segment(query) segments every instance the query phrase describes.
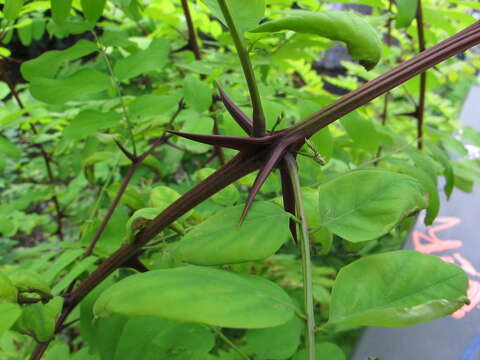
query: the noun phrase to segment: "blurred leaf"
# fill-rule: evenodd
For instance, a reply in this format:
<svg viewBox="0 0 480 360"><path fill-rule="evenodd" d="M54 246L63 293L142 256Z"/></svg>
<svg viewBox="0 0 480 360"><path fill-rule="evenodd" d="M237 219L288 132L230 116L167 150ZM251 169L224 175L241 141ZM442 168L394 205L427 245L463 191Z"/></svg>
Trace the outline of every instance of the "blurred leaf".
<svg viewBox="0 0 480 360"><path fill-rule="evenodd" d="M9 157L16 158L20 157L22 155L22 151L14 144L11 141L4 137L0 135L0 153Z"/></svg>
<svg viewBox="0 0 480 360"><path fill-rule="evenodd" d="M397 0L397 13L395 18L396 22L395 27L398 29L403 28L407 28L416 16L418 5L418 0Z"/></svg>
<svg viewBox="0 0 480 360"><path fill-rule="evenodd" d="M83 110L71 121L70 125L65 128L63 132L64 138L70 140L77 140L94 134L98 131L114 127L119 125L121 117L120 114L112 111L108 112L102 112L95 110Z"/></svg>
<svg viewBox="0 0 480 360"><path fill-rule="evenodd" d="M51 1L51 5L52 17L55 22L60 24L61 23L67 18L70 12L72 3L72 0L49 0Z"/></svg>
<svg viewBox="0 0 480 360"><path fill-rule="evenodd" d="M100 18L104 10L107 1L105 0L81 0L81 4L83 12L87 20L94 23L95 22Z"/></svg>
<svg viewBox="0 0 480 360"><path fill-rule="evenodd" d="M299 10L291 10L282 12L289 16L280 19L266 22L251 31L254 32L276 32L284 30L290 30L302 33L306 33L318 35L333 40L345 42L353 59L358 61L368 70L373 69L380 59L382 51L382 44L379 36L375 29L366 21L361 17L353 13L337 11L325 12L314 12Z"/></svg>
<svg viewBox="0 0 480 360"><path fill-rule="evenodd" d="M14 21L19 15L23 6L24 0L5 0L5 4L3 9L3 13L6 20L10 21Z"/></svg>
<svg viewBox="0 0 480 360"><path fill-rule="evenodd" d="M228 6L231 14L236 24L242 32L247 31L257 26L260 21L264 16L265 10L265 0L225 0ZM226 25L223 15L217 0L202 0L210 9L215 16Z"/></svg>
<svg viewBox="0 0 480 360"><path fill-rule="evenodd" d="M212 91L209 85L206 83L193 76L187 76L184 82L184 96L185 102L190 108L194 109L199 112L203 112L209 109L212 103Z"/></svg>

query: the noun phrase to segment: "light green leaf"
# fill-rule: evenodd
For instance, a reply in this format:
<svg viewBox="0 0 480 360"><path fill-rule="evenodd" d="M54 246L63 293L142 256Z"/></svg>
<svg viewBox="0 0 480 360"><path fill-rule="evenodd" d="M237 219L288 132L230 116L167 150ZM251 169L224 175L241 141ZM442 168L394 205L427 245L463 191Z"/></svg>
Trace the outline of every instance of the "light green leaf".
<svg viewBox="0 0 480 360"><path fill-rule="evenodd" d="M135 53L134 54L120 60L114 65L114 74L121 80L126 80L154 70L161 70L166 64L168 59L169 45L168 40L156 38L158 39L153 39L149 47L145 50L140 50Z"/></svg>
<svg viewBox="0 0 480 360"><path fill-rule="evenodd" d="M381 170L371 170L355 171L339 176L319 186L319 208L321 223L334 233L349 241L356 242L366 241L374 239L389 232L402 218L415 211L427 207L427 201L423 196L423 189L419 182L409 176Z"/></svg>
<svg viewBox="0 0 480 360"><path fill-rule="evenodd" d="M52 17L55 22L59 24L63 22L68 16L70 12L72 3L72 0L49 0L51 1L51 5Z"/></svg>
<svg viewBox="0 0 480 360"><path fill-rule="evenodd" d="M129 107L129 111L132 116L136 116L144 118L149 117L162 116L166 116L172 110L178 107L179 102L181 97L179 94L171 95L159 95L149 94L136 97L128 106Z"/></svg>
<svg viewBox="0 0 480 360"><path fill-rule="evenodd" d="M95 110L83 110L71 121L70 125L65 128L63 132L64 139L77 140L94 134L98 131L103 130L117 126L120 122L121 116L120 114L112 111L106 113Z"/></svg>
<svg viewBox="0 0 480 360"><path fill-rule="evenodd" d="M106 0L81 0L81 3L82 9L87 20L94 23L100 18L104 10L106 4Z"/></svg>
<svg viewBox="0 0 480 360"><path fill-rule="evenodd" d="M285 30L290 30L301 33L306 33L318 35L332 40L345 42L353 59L358 61L368 70L373 69L380 59L382 51L382 44L379 36L375 29L366 21L361 17L353 13L336 11L328 12L312 12L300 10L284 11L288 16L284 18L267 22L255 28L252 32L275 32Z"/></svg>
<svg viewBox="0 0 480 360"><path fill-rule="evenodd" d="M66 62L75 60L99 50L95 43L81 39L72 46L64 50L54 50L46 52L34 59L24 62L21 66L21 71L22 75L26 80L30 81L34 78L49 78L53 79L61 66ZM63 2L65 0L58 0Z"/></svg>
<svg viewBox="0 0 480 360"><path fill-rule="evenodd" d="M25 292L30 291L34 289L38 290L46 294L50 294L50 288L49 286L42 277L42 276L35 272L27 270L14 268L15 269L7 273L14 286L21 292Z"/></svg>
<svg viewBox="0 0 480 360"><path fill-rule="evenodd" d="M22 311L20 306L16 304L10 303L0 303L0 339L4 333L13 325L20 316Z"/></svg>
<svg viewBox="0 0 480 360"><path fill-rule="evenodd" d="M264 329L254 329L246 331L246 350L249 353L254 353L258 359L286 359L291 357L297 349L300 343L300 338L303 326L302 322L298 317L294 317L283 325Z"/></svg>
<svg viewBox="0 0 480 360"><path fill-rule="evenodd" d="M188 109L183 111L179 119L185 120L183 125L180 132L199 134L212 134L213 126L213 119L209 117L199 114L193 110ZM193 153L199 154L204 153L210 150L211 146L193 141L185 138L179 138L176 143L181 147L185 148L189 151Z"/></svg>
<svg viewBox="0 0 480 360"><path fill-rule="evenodd" d="M106 90L112 87L111 79L108 75L96 70L86 68L78 71L67 78L63 79L33 78L31 81L30 91L35 98L41 101L52 104L63 104L69 101L82 101L86 96L98 93Z"/></svg>
<svg viewBox="0 0 480 360"><path fill-rule="evenodd" d="M396 5L397 3L397 13L395 18L396 22L395 26L397 29L410 27L409 26L416 15L418 4L418 0L397 0Z"/></svg>
<svg viewBox="0 0 480 360"><path fill-rule="evenodd" d="M436 182L432 181L431 177L420 167L411 165L407 161L392 158L388 158L387 161L395 166L400 172L418 180L428 194L428 204L425 220L425 224L431 225L437 216L439 212L440 206L440 200L439 195L437 189Z"/></svg>
<svg viewBox="0 0 480 360"><path fill-rule="evenodd" d="M316 360L345 360L346 358L345 354L341 348L337 344L328 342L321 342L316 344L315 349L316 347ZM306 353L304 349L297 352L293 358L293 360L302 360L306 359Z"/></svg>
<svg viewBox="0 0 480 360"><path fill-rule="evenodd" d="M206 83L193 76L187 76L184 82L184 96L185 102L190 108L194 109L199 112L202 112L208 110L212 103L212 91L210 86Z"/></svg>
<svg viewBox="0 0 480 360"><path fill-rule="evenodd" d="M72 249L66 251L55 260L49 267L47 272L42 275L43 279L49 284L58 276L60 272L77 259L85 252L81 249Z"/></svg>
<svg viewBox="0 0 480 360"><path fill-rule="evenodd" d="M5 0L5 4L3 9L3 13L6 20L10 21L14 21L19 15L23 6L24 0Z"/></svg>
<svg viewBox="0 0 480 360"><path fill-rule="evenodd" d="M70 351L68 345L61 343L57 343L49 349L45 357L45 360L66 360L70 359Z"/></svg>
<svg viewBox="0 0 480 360"><path fill-rule="evenodd" d="M17 296L18 292L17 288L13 285L12 281L6 275L1 272L0 273L0 304L5 303L15 303L17 300Z"/></svg>
<svg viewBox="0 0 480 360"><path fill-rule="evenodd" d="M0 135L0 153L4 156L12 157L13 158L17 158L21 156L22 154L21 150L14 144L11 141L4 137Z"/></svg>
<svg viewBox="0 0 480 360"><path fill-rule="evenodd" d="M198 265L215 265L237 263L264 259L274 254L289 238L289 215L279 206L269 202L255 202L243 224L239 225L239 220L243 209L243 205L236 206L222 210L202 223L196 226L174 246L175 252L183 261Z"/></svg>
<svg viewBox="0 0 480 360"><path fill-rule="evenodd" d="M285 323L293 317L294 311L294 306L291 299L279 286L260 277L233 273L226 271L203 267L189 266L171 269L157 270L131 276L113 285L100 295L94 306L94 315L99 316L107 316L111 314L119 314L127 316L154 316L187 322L197 322L216 326L236 328L260 328L277 326Z"/></svg>
<svg viewBox="0 0 480 360"><path fill-rule="evenodd" d="M468 277L459 266L445 262L437 257L408 250L391 252L373 255L362 258L346 266L340 270L333 289L329 323L353 326L407 326L433 320L450 314L465 304L468 300L466 294L468 286Z"/></svg>
<svg viewBox="0 0 480 360"><path fill-rule="evenodd" d="M377 151L380 145L381 137L380 135L371 121L358 114L357 112L353 112L340 119L342 125L357 147L372 152Z"/></svg>
<svg viewBox="0 0 480 360"><path fill-rule="evenodd" d="M433 158L443 166L444 170L445 181L444 192L449 199L453 191L454 183L454 177L453 168L450 160L446 153L442 149L432 142L426 140L425 143L428 149L431 153Z"/></svg>
<svg viewBox="0 0 480 360"><path fill-rule="evenodd" d="M64 290L76 279L84 272L88 270L97 260L97 257L93 256L90 256L83 259L71 269L65 277L63 277L61 281L52 288L52 293L57 294Z"/></svg>
<svg viewBox="0 0 480 360"><path fill-rule="evenodd" d="M236 24L242 32L247 31L257 26L264 16L265 10L265 0L226 0L228 6L231 14ZM223 15L217 0L202 0L210 9L215 16L226 25Z"/></svg>
<svg viewBox="0 0 480 360"><path fill-rule="evenodd" d="M29 24L21 27L17 29L17 33L19 37L21 44L27 47L31 44L33 35L32 29L32 25L31 23Z"/></svg>

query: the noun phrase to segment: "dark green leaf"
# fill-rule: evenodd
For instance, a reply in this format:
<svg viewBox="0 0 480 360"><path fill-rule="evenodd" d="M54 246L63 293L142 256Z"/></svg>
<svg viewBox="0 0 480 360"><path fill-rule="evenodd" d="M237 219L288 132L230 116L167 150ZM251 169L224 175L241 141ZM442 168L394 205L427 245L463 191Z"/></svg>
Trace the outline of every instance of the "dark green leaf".
<svg viewBox="0 0 480 360"><path fill-rule="evenodd" d="M341 348L337 344L328 342L321 342L316 344L316 360L345 360L346 358L345 354ZM302 360L306 359L306 353L304 349L301 349L293 358L293 360Z"/></svg>
<svg viewBox="0 0 480 360"><path fill-rule="evenodd" d="M21 150L14 144L6 138L0 135L0 154L4 155L9 157L16 158L20 157L22 154Z"/></svg>
<svg viewBox="0 0 480 360"><path fill-rule="evenodd" d="M445 182L444 191L448 199L450 197L453 190L454 184L454 175L453 170L450 159L444 151L434 143L429 141L424 141L432 155L432 157L442 165L444 169Z"/></svg>
<svg viewBox="0 0 480 360"><path fill-rule="evenodd" d="M356 146L365 150L373 152L377 150L380 145L380 136L372 122L360 115L356 112L352 112L339 120L347 132L354 142Z"/></svg>
<svg viewBox="0 0 480 360"><path fill-rule="evenodd" d="M340 270L333 289L329 323L353 326L408 326L436 319L450 314L465 304L468 300L467 296L468 280L467 276L459 266L448 263L435 256L408 250L390 252L373 255L362 258L346 266Z"/></svg>
<svg viewBox="0 0 480 360"><path fill-rule="evenodd" d="M236 328L261 328L281 325L291 319L294 313L294 306L290 298L279 286L260 277L239 274L205 267L190 266L178 268L150 271L146 273L134 275L115 284L102 293L94 305L94 313L98 316L107 316L111 314L119 314L127 316L155 316L187 322L198 322L216 326Z"/></svg>
<svg viewBox="0 0 480 360"><path fill-rule="evenodd" d="M300 338L303 326L303 322L298 317L293 317L291 320L284 324L279 326L263 329L258 329L248 330L246 333L246 348L249 353L253 353L260 359L286 359L291 357L297 349L300 343Z"/></svg>
<svg viewBox="0 0 480 360"><path fill-rule="evenodd" d="M267 22L254 29L253 32L275 32L285 30L290 30L302 33L314 34L334 40L345 42L353 59L357 60L368 70L373 69L380 59L382 50L382 45L379 35L371 25L358 15L352 13L336 11L328 12L312 12L300 10L284 11L288 16L280 19Z"/></svg>

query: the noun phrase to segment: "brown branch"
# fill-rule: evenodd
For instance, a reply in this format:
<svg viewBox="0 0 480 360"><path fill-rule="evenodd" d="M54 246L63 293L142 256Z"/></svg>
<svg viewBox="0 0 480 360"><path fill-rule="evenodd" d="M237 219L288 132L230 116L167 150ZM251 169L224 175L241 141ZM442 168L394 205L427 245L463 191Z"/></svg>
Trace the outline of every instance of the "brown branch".
<svg viewBox="0 0 480 360"><path fill-rule="evenodd" d="M196 32L193 23L189 7L188 0L181 0L183 10L187 24L188 30L188 48L193 51L196 60L202 60L202 55L198 43Z"/></svg>
<svg viewBox="0 0 480 360"><path fill-rule="evenodd" d="M164 135L153 143L150 148L139 157L134 159L126 174L118 191L106 214L96 232L88 248L84 254L84 257L87 257L91 255L98 241L103 233L127 188L133 176L142 163L153 151L156 147L162 143L166 142L170 135Z"/></svg>
<svg viewBox="0 0 480 360"><path fill-rule="evenodd" d="M423 137L424 117L425 109L427 72L422 72L420 76L419 102L416 110L417 126L417 145L419 150L421 150L423 146ZM426 46L424 34L424 26L423 17L422 4L421 0L418 0L418 5L416 17L417 23L417 29L419 48L420 53L426 50Z"/></svg>
<svg viewBox="0 0 480 360"><path fill-rule="evenodd" d="M46 151L42 144L35 144L36 147L38 147L46 167L49 184L54 187L55 183L53 172L51 164L51 159L49 155ZM59 201L56 195L57 194L53 194L51 200L53 201L56 213L57 230L57 234L62 241L64 237L63 234L63 225L62 223L63 213L61 209ZM18 105L22 110L25 110L25 107L19 96L19 94L15 88L15 84L13 83L8 75L5 68L2 75ZM38 135L38 131L33 123L30 123L30 128L33 134ZM27 116L30 113L26 112Z"/></svg>

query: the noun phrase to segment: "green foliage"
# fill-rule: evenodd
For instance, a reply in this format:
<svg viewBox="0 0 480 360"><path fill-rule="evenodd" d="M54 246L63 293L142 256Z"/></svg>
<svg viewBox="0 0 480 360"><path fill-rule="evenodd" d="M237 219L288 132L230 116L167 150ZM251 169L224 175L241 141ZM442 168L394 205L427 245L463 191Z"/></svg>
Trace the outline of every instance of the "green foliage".
<svg viewBox="0 0 480 360"><path fill-rule="evenodd" d="M372 5L372 17L330 10L328 4L314 0L226 0L251 62L266 119L266 133L255 141L245 133L259 104L253 104L239 64L238 52L216 0L191 1L143 0L5 0L0 16L1 31L0 134L0 359L12 360L29 359L39 342L50 342L44 360L73 360L174 359L178 360L299 359L346 360L357 336L353 325L407 325L447 315L465 302L466 277L459 269L430 256L398 251L419 211L426 211L425 223L432 223L439 212L438 178L444 177L444 191L448 198L455 188L468 192L480 181L479 162L470 156L471 146L480 146L480 132L455 122L461 104L480 64L479 54L466 52L464 58L448 60L427 73L427 85L423 150L417 150L415 109L421 93L418 76L390 91L387 101L384 96L359 108L349 95L341 100L352 112L306 139L300 134L286 149L298 164L305 215L304 224L289 195L283 154L261 188L242 224L240 220L249 189L256 188L255 171L269 163L278 146L287 143L282 130L290 128L339 98L326 89L352 90L417 54L416 1L397 1L389 12L385 1L345 1ZM427 47L433 45L475 22L470 11L479 5L457 0L422 0ZM350 56L362 65L346 60L325 74L324 61L335 40L346 45ZM309 276L303 274L307 260L295 241L309 235L312 256ZM312 332L303 326L306 317L318 327L314 358L306 340ZM217 135L203 143L168 132ZM303 308L305 287L315 312L311 314ZM222 148L229 141L253 144ZM231 99L221 103L219 85ZM188 4L193 30L183 10ZM391 35L391 46L381 43ZM417 277L418 268L428 276ZM297 225L297 237L290 231Z"/></svg>
<svg viewBox="0 0 480 360"><path fill-rule="evenodd" d="M95 316L107 316L111 314L119 314L129 316L154 316L188 322L198 322L216 326L235 328L259 328L270 327L283 324L293 317L294 306L289 296L279 287L275 284L257 276L236 274L231 272L203 267L188 266L171 269L151 271L147 273L134 275L115 284L102 293L96 302L94 308Z"/></svg>
<svg viewBox="0 0 480 360"><path fill-rule="evenodd" d="M332 299L329 322L354 326L364 325L375 326L398 326L413 325L434 319L451 313L469 301L465 296L468 285L468 279L466 275L458 266L443 261L437 257L406 250L394 252L372 255L356 261L343 268L339 273L332 294Z"/></svg>

